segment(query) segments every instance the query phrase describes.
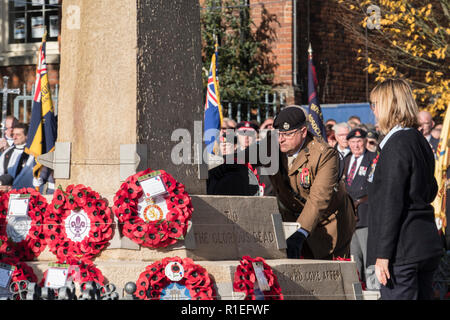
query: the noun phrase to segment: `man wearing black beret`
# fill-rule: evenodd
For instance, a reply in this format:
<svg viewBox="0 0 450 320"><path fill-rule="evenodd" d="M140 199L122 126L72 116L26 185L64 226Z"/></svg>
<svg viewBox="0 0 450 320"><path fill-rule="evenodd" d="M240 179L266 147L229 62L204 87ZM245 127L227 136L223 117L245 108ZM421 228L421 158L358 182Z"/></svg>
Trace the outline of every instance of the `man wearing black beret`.
<svg viewBox="0 0 450 320"><path fill-rule="evenodd" d="M355 225L355 215L351 200L345 190L344 184L339 179L339 159L337 151L331 147L320 138L307 131L307 123L305 113L299 107L291 106L281 111L274 121L274 128L279 130L280 166L279 172L271 177L276 191L281 214L285 222L298 222L301 228L287 239L287 247L288 258L293 258L328 259L350 256L350 243Z"/></svg>
<svg viewBox="0 0 450 320"><path fill-rule="evenodd" d="M331 147L320 138L307 131L307 123L305 114L302 109L296 106L289 106L281 111L274 121L274 128L279 131L278 139L279 145L278 159L279 163L279 170L270 178L275 191L283 221L288 222L297 222L301 227L287 239L287 257L291 258L330 259L337 257L350 257L350 244L356 221L353 206L350 198L346 192L344 184L339 180L338 167L339 158L336 150ZM273 139L271 132L268 132L266 139ZM249 147L245 156L249 159Z"/></svg>
<svg viewBox="0 0 450 320"><path fill-rule="evenodd" d="M368 134L363 128L355 128L346 137L351 151L344 159L344 172L343 179L347 191L353 199L358 219L355 232L352 238L350 250L353 257L354 257L361 280L365 282L367 250L368 224L368 193L369 181L373 175L375 169L377 158L377 153L366 150L366 141Z"/></svg>

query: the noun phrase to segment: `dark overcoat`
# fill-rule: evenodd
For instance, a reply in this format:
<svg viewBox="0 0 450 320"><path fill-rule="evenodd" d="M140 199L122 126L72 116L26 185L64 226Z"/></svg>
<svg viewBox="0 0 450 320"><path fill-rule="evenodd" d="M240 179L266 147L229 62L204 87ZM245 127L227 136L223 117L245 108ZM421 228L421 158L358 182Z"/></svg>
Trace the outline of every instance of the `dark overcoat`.
<svg viewBox="0 0 450 320"><path fill-rule="evenodd" d="M376 162L374 162L377 156L377 152L371 152L366 149L363 155L360 165L355 172L355 174L351 184L350 185L347 183L347 179L350 161L353 153L350 153L345 157L344 162L345 163L344 170L343 178L347 191L353 200L356 201L363 198L368 195L368 188L369 184L368 180L372 170L376 169ZM366 201L360 204L357 208L357 214L358 220L356 226L356 228L368 227L368 202Z"/></svg>
<svg viewBox="0 0 450 320"><path fill-rule="evenodd" d="M408 129L395 132L389 139L383 147L374 173L373 180L369 187L369 211L368 252L367 265L374 265L377 258L389 259L390 263L397 265L410 264L440 255L443 250L434 217L434 210L431 204L437 193L438 188L434 175L435 161L431 146L417 129Z"/></svg>

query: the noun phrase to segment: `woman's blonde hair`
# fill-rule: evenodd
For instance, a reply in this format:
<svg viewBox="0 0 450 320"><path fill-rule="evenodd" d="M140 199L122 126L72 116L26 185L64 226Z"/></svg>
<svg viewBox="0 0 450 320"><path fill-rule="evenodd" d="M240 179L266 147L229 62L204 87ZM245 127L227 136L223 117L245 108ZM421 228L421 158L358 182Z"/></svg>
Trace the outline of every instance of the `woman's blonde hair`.
<svg viewBox="0 0 450 320"><path fill-rule="evenodd" d="M370 95L370 99L376 106L378 124L382 133L387 134L391 129L397 125L404 127L418 127L418 121L417 116L419 111L416 103L414 99L410 85L404 79L388 79L375 86Z"/></svg>

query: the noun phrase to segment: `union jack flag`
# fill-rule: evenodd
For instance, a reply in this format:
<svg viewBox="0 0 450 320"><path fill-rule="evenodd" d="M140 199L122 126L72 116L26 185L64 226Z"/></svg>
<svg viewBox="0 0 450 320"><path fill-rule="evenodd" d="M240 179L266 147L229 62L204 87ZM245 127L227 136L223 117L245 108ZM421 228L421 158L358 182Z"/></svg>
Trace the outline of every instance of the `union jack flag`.
<svg viewBox="0 0 450 320"><path fill-rule="evenodd" d="M34 98L32 104L32 110L25 152L35 157L36 164L33 170L34 177L38 177L42 166L36 158L40 155L54 151L57 134L57 124L55 116L48 77L46 59L46 37L47 33L45 31L39 51L39 54L36 73L35 92Z"/></svg>
<svg viewBox="0 0 450 320"><path fill-rule="evenodd" d="M218 45L216 42L215 48L215 52L212 57L211 62L208 79L206 99L205 104L205 112L204 119L205 123L204 128L204 134L205 142L207 149L209 153L213 153L214 149L215 141L218 141L218 134L221 126L222 118L222 110L220 102L219 85L217 75L217 65L218 49ZM212 129L217 131L211 131L207 133L207 131Z"/></svg>

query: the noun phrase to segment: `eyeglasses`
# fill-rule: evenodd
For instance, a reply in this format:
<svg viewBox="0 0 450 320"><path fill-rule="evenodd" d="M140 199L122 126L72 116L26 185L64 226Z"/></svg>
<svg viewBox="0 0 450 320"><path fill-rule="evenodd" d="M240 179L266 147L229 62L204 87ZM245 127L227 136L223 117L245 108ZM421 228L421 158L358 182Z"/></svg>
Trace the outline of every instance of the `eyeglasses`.
<svg viewBox="0 0 450 320"><path fill-rule="evenodd" d="M296 130L288 132L279 132L278 134L280 138L283 137L287 139L292 138L296 132L297 132L301 129L296 129Z"/></svg>

